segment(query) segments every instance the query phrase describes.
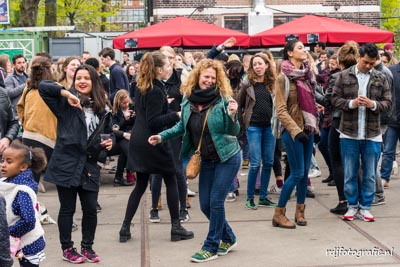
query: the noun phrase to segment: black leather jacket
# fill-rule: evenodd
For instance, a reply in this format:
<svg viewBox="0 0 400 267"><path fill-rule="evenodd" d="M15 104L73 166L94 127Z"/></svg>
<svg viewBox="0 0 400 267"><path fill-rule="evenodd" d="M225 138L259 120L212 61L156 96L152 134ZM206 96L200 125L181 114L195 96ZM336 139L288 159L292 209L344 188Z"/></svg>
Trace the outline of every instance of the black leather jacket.
<svg viewBox="0 0 400 267"><path fill-rule="evenodd" d="M5 89L1 87L0 88L0 138L7 137L11 141L15 139L18 133L19 128L19 124L15 114L12 109L10 100Z"/></svg>

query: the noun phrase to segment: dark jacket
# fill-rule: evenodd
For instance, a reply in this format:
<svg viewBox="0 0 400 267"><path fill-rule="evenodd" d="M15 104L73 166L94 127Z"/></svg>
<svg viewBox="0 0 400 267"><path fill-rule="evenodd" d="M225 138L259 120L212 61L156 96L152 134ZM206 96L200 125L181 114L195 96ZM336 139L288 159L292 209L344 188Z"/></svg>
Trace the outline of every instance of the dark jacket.
<svg viewBox="0 0 400 267"><path fill-rule="evenodd" d="M5 89L1 87L0 88L0 139L4 137L7 137L11 141L15 139L18 133L19 128L19 124L15 114L11 106L10 100Z"/></svg>
<svg viewBox="0 0 400 267"><path fill-rule="evenodd" d="M128 169L144 173L162 174L166 173L170 174L175 173L175 166L169 142L154 146L148 143L148 138L152 135L157 134L168 127L179 121L177 113L168 111L168 103L164 85L160 80L153 80L153 88L148 89L143 96L139 90L136 91L135 100L136 120L132 132L129 147Z"/></svg>
<svg viewBox="0 0 400 267"><path fill-rule="evenodd" d="M390 119L390 117L393 111L394 103L394 93L393 76L391 71L381 62L379 64L374 67L374 69L380 71L387 79L392 96L392 105L390 109L386 112L382 112L381 115L381 125L387 125Z"/></svg>
<svg viewBox="0 0 400 267"><path fill-rule="evenodd" d="M392 72L393 76L393 87L392 94L393 92L392 99L392 112L388 124L388 126L396 128L400 128L400 63L397 64L389 66L389 70Z"/></svg>
<svg viewBox="0 0 400 267"><path fill-rule="evenodd" d="M359 86L356 72L357 64L339 73L334 86L332 98L332 104L336 107L343 110L340 123L339 129L342 133L356 139L358 132L358 125L357 123L359 110L358 108L350 109L349 105L350 101L358 97L358 92ZM377 106L376 110L367 109L366 114L366 138L372 138L381 134L380 123L380 113L388 111L391 106L392 99L390 89L386 77L381 73L373 69L371 69L369 81L367 87L367 97L376 102Z"/></svg>
<svg viewBox="0 0 400 267"><path fill-rule="evenodd" d="M101 116L99 125L88 139L87 136L87 129L84 112L77 108L70 106L66 98L61 96L61 92L62 86L51 81L44 81L39 84L39 92L45 102L56 116L58 121L57 128L57 135L56 144L44 178L47 181L63 187L77 187L81 185L85 190L94 191L99 191L100 168L97 164L97 161L104 162L107 154L105 150L100 144L100 133L110 133L112 137L112 120L111 113L107 112ZM70 90L71 93L76 94L76 91ZM112 143L115 144L115 139Z"/></svg>
<svg viewBox="0 0 400 267"><path fill-rule="evenodd" d="M180 94L181 79L182 69L173 69L172 75L169 78L165 83L166 92L168 96L168 98L174 98L174 101L169 104L169 110L177 112L181 110L181 105L183 97L181 93Z"/></svg>
<svg viewBox="0 0 400 267"><path fill-rule="evenodd" d="M129 120L125 120L125 116L123 112L122 111L118 109L117 113L112 115L113 119L113 125L118 125L120 130L114 131L115 136L117 141L122 139L124 138L123 136L124 132L131 132L132 129L135 121L135 118L132 113ZM132 110L133 110L133 106L130 106L129 109Z"/></svg>
<svg viewBox="0 0 400 267"><path fill-rule="evenodd" d="M130 87L127 75L124 71L119 65L115 63L109 68L110 70L110 88L109 93L111 104L112 102L114 97L117 91L121 89L130 90Z"/></svg>
<svg viewBox="0 0 400 267"><path fill-rule="evenodd" d="M16 106L20 98L25 87L25 82L20 81L20 77L14 71L13 74L7 76L4 82L8 95L10 98L12 106L14 110L15 113L16 111ZM23 75L27 78L28 78L27 74L23 72Z"/></svg>
<svg viewBox="0 0 400 267"><path fill-rule="evenodd" d="M5 199L1 194L0 196L0 266L5 267L9 267L13 266L13 260L10 255L10 235L7 222L6 205Z"/></svg>

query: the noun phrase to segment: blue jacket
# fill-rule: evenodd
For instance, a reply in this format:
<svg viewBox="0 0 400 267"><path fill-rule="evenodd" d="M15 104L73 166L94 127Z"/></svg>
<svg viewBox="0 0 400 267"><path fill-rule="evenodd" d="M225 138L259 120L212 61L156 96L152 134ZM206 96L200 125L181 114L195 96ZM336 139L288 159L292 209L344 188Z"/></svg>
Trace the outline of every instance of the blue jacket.
<svg viewBox="0 0 400 267"><path fill-rule="evenodd" d="M226 161L240 151L240 147L236 137L239 133L240 129L239 123L236 116L235 120L232 120L229 116L227 111L228 101L229 100L221 98L212 106L207 120L207 124L210 134L219 157L222 163ZM190 134L187 129L187 124L192 112L190 108L190 104L187 98L184 98L182 102L182 108L181 119L175 126L160 133L163 142L176 137L183 135L183 139L182 148L180 156L181 160L188 157L192 155L197 148L196 145L191 142Z"/></svg>

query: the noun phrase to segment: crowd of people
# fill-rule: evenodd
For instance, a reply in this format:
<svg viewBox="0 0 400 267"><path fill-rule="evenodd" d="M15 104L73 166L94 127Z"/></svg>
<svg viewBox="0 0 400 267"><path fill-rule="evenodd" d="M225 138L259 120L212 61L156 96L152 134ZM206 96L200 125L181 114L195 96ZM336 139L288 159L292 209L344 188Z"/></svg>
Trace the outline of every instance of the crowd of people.
<svg viewBox="0 0 400 267"><path fill-rule="evenodd" d="M50 54L38 52L27 65L25 57L19 54L11 58L0 55L0 152L2 156L0 188L0 219L8 224L1 223L0 266L12 266L11 254L23 266L38 266L45 257L45 232L40 224L37 193L41 179L56 185L60 205L57 221L63 260L73 263L100 262L100 257L93 249L97 224L97 214L102 209L98 200L101 170L112 157L118 156L116 167L109 170L114 175L113 186L133 186L119 233L119 241L124 244L132 237L130 226L148 184L153 194L149 222L160 222L158 212L161 207L161 185L164 180L171 223L171 241L194 239L194 233L184 228L183 223L189 220L189 195L196 195L188 188L185 170L190 158L197 150L201 157L198 191L201 211L209 221L209 228L203 246L189 258L194 262L206 262L227 254L237 246L237 237L225 217L225 204L237 200L240 185L238 178L239 168L248 169L245 208L255 211L260 207L274 208L272 226L290 229L306 225L306 197L316 197L310 178L322 175L314 155L318 147L329 170L329 176L321 181L337 188L338 205L329 210L347 220L361 219L368 222L375 220L370 207L385 204L384 188L388 188L395 159L397 141L400 137L398 117L400 102L396 97L400 89L400 66L391 43L380 49L373 43L361 44L349 41L339 48L328 48L324 42L316 43L314 51L310 51L297 39L289 41L277 57L267 50L254 54L228 55L224 50L235 46L236 39L232 37L205 53L164 46L156 51L145 53L139 61L131 61L128 53L124 53L122 62L117 61L113 48L104 48L95 56L86 51L80 57L72 56L53 62ZM82 207L81 250L75 248L71 233L79 227L73 221L78 196ZM294 223L286 215L287 202L296 188L296 201ZM280 195L277 204L270 198L269 194ZM272 170L275 178L269 189ZM382 154L381 170L377 166Z"/></svg>

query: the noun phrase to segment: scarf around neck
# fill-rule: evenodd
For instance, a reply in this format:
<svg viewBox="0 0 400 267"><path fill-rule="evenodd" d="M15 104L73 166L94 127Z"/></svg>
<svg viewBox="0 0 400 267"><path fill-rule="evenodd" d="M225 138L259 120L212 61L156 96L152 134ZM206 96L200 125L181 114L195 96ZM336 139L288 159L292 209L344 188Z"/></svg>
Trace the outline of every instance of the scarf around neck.
<svg viewBox="0 0 400 267"><path fill-rule="evenodd" d="M197 85L192 91L189 97L188 98L189 101L195 104L202 104L200 105L207 104L213 102L216 98L220 97L219 90L214 86L211 87L206 89L200 89Z"/></svg>
<svg viewBox="0 0 400 267"><path fill-rule="evenodd" d="M316 83L315 78L308 63L303 61L302 66L299 70L288 60L284 60L281 67L284 74L292 81L296 83L298 99L298 103L303 115L304 121L304 128L307 132L314 133L318 133L318 120L317 111L315 103L315 85Z"/></svg>

